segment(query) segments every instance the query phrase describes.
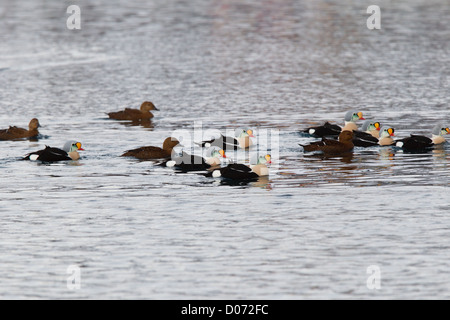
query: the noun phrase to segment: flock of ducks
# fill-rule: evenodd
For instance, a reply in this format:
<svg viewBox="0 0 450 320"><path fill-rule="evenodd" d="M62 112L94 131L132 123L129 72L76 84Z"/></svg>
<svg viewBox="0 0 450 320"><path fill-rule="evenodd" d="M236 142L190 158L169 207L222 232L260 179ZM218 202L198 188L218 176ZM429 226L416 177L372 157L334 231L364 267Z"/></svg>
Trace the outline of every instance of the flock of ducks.
<svg viewBox="0 0 450 320"><path fill-rule="evenodd" d="M350 110L345 115L343 127L327 122L320 126L308 128L302 132L313 137L322 138L322 140L305 145L301 145L305 151L310 152L319 151L328 154L339 154L351 152L355 147L394 146L402 149L407 152L416 152L414 153L426 152L439 145L443 145L446 141L445 136L450 133L450 129L440 124L436 125L431 132L431 137L413 134L403 139L395 140L395 128L388 126L383 126L377 121L366 120L361 112ZM365 120L360 130L358 130L356 122L360 120Z"/></svg>
<svg viewBox="0 0 450 320"><path fill-rule="evenodd" d="M252 129L236 129L234 138L222 135L216 138L198 143L201 147L206 149L205 157L189 154L184 151L177 153L174 148L181 145L179 141L173 137L166 138L161 147L153 146L146 146L126 151L120 156L125 157L132 157L139 160L156 160L158 165L179 169L184 172L191 171L207 171L206 176L235 180L250 180L269 175L267 164L271 164L271 156L267 154L262 156L253 156L250 160L250 165L235 163L230 163L222 167L222 159L227 158L226 152L232 150L247 149L254 144L251 139L254 135ZM68 141L61 149L48 146L41 150L27 154L22 160L37 161L45 163L50 163L62 161L79 160L80 156L79 151L84 151L80 142L76 141ZM152 102L146 101L141 104L140 109L127 108L120 111L107 113L108 117L115 120L124 120L143 123L153 118L152 111L159 111ZM0 130L0 140L15 140L35 138L39 136L39 123L38 119L31 119L28 130L11 126L7 129Z"/></svg>
<svg viewBox="0 0 450 320"><path fill-rule="evenodd" d="M180 153L175 152L174 148L181 145L177 139L169 137L164 140L162 147L146 146L124 152L121 157L131 157L141 160L157 160L159 165L180 169L184 172L191 171L207 171L207 176L236 180L249 180L269 175L267 164L272 163L270 154L252 156L249 165L232 162L223 167L221 159L227 158L226 152L230 150L249 149L253 144L251 138L255 136L252 129L237 128L234 137L222 136L198 143L202 148L207 148L205 157L189 154L184 151ZM364 119L362 112L350 110L345 114L343 127L327 122L320 126L311 127L302 131L308 136L322 139L302 146L305 152L317 152L329 155L336 155L345 154L353 151L354 147L395 146L409 152L425 152L446 142L445 137L450 131L448 127L438 125L431 131L431 137L415 135L401 139L395 140L395 128L388 126L381 126L380 122ZM80 156L79 151L84 151L80 142L74 141L68 141L61 149L47 146L43 149L26 155L22 160L38 161L49 163L60 161L79 160ZM109 119L139 122L148 121L154 117L152 111L158 110L152 102L146 101L141 104L140 109L127 108L121 111L108 113ZM38 129L40 125L38 119L31 119L28 130L12 126L7 129L0 130L0 140L13 140L34 138L39 135ZM365 121L360 130L356 123L361 120Z"/></svg>

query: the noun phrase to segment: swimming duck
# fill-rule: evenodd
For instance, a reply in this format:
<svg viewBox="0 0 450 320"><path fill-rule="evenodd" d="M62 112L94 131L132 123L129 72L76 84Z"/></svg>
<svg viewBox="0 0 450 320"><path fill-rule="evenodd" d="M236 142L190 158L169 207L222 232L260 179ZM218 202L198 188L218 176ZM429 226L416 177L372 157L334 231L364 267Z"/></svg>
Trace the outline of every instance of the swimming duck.
<svg viewBox="0 0 450 320"><path fill-rule="evenodd" d="M356 123L356 121L361 120L365 120L362 112L351 110L346 113L344 119L345 123L343 128L337 125L327 122L321 126L311 127L303 131L303 132L311 135L315 137L337 137L343 131L354 131L358 130Z"/></svg>
<svg viewBox="0 0 450 320"><path fill-rule="evenodd" d="M157 109L153 103L149 101L146 101L141 104L140 110L136 109L126 108L125 110L121 111L108 113L109 118L117 120L131 120L133 121L148 120L154 117L154 116L150 111L154 110L158 111L160 109Z"/></svg>
<svg viewBox="0 0 450 320"><path fill-rule="evenodd" d="M443 125L437 125L439 126L435 126L432 132L432 138L433 144L437 145L442 144L446 142L445 135L450 134L450 130L449 127L441 126Z"/></svg>
<svg viewBox="0 0 450 320"><path fill-rule="evenodd" d="M395 142L393 138L391 138L395 136L395 130L394 128L385 126L381 128L379 140L378 144L381 146L390 146L395 144Z"/></svg>
<svg viewBox="0 0 450 320"><path fill-rule="evenodd" d="M353 142L354 146L361 147L367 147L374 146L378 145L379 141L379 131L381 130L381 126L379 122L372 121L367 119L363 124L360 131L354 131L354 137Z"/></svg>
<svg viewBox="0 0 450 320"><path fill-rule="evenodd" d="M176 138L168 137L163 143L162 148L153 146L142 147L135 149L127 151L121 157L134 157L141 160L164 159L169 159L172 155L173 148L179 144L179 142Z"/></svg>
<svg viewBox="0 0 450 320"><path fill-rule="evenodd" d="M322 138L322 141L314 142L308 145L300 145L305 149L303 150L307 152L320 151L327 154L337 154L348 153L354 149L353 138L354 136L353 131L349 131L345 130L339 134L339 140L337 140Z"/></svg>
<svg viewBox="0 0 450 320"><path fill-rule="evenodd" d="M184 150L180 156L175 156L171 158L173 159L165 162L167 167L174 167L180 169L184 171L198 171L205 170L209 169L213 167L220 166L221 162L220 158L226 158L224 150L218 147L212 147L207 150L205 159L204 157L187 154Z"/></svg>
<svg viewBox="0 0 450 320"><path fill-rule="evenodd" d="M266 155L257 157L256 162L251 161L250 167L244 164L230 164L225 167L213 171L212 177L217 178L221 177L226 179L237 180L250 180L269 175L269 170L266 164L271 164L271 154Z"/></svg>
<svg viewBox="0 0 450 320"><path fill-rule="evenodd" d="M235 137L227 137L222 135L218 138L200 142L200 146L208 148L212 146L216 146L222 149L227 150L235 150L238 148L245 149L250 147L254 142L249 138L254 137L253 130L249 129L239 128L235 130Z"/></svg>
<svg viewBox="0 0 450 320"><path fill-rule="evenodd" d="M63 147L62 149L55 148L47 146L42 150L28 154L23 160L39 161L44 162L53 162L73 160L75 161L80 159L80 155L79 155L78 151L85 151L82 147L80 142L68 141Z"/></svg>
<svg viewBox="0 0 450 320"><path fill-rule="evenodd" d="M437 125L439 126L434 127L432 131L432 139L425 136L416 135L412 135L409 137L396 141L396 146L401 148L407 151L416 152L425 151L431 149L433 146L445 143L445 135L450 134L450 129L441 125Z"/></svg>
<svg viewBox="0 0 450 320"><path fill-rule="evenodd" d="M29 138L35 137L39 135L38 129L40 126L38 119L35 118L30 121L28 131L27 129L19 128L15 126L11 126L7 129L0 130L0 140L11 140Z"/></svg>

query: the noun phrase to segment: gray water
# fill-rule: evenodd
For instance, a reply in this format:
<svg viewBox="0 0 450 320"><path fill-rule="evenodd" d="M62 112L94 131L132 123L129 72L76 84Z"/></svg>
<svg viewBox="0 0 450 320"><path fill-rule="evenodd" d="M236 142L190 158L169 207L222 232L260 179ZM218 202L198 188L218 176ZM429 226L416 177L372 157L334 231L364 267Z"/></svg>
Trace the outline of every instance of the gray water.
<svg viewBox="0 0 450 320"><path fill-rule="evenodd" d="M367 117L395 127L398 138L414 133L430 135L430 129L438 122L450 125L449 91L450 85L450 4L447 0L377 1L381 9L381 30L369 30L366 26L368 1L200 1L162 0L148 1L4 1L0 1L0 129L13 125L25 127L33 116L40 118L42 139L35 141L8 141L0 143L0 299L450 299L449 145L425 154L410 154L391 148L356 149L350 158L339 157L324 159L304 154L298 144L316 140L300 134L300 129L329 120L341 125L345 111L357 107ZM269 177L255 182L233 185L195 173L184 174L151 163L118 157L126 150L145 145L159 145L177 129L193 130L195 125L225 131L241 126L278 133L279 147L269 150L274 155ZM85 150L80 161L50 165L18 161L23 155L48 145L59 147L72 138L82 142ZM150 125L137 126L107 119L105 113L128 107L138 107L143 100L153 101L160 109ZM73 3L81 7L81 30L66 29L67 7ZM72 265L79 270L79 289L68 286ZM379 289L367 284L373 266L379 269Z"/></svg>

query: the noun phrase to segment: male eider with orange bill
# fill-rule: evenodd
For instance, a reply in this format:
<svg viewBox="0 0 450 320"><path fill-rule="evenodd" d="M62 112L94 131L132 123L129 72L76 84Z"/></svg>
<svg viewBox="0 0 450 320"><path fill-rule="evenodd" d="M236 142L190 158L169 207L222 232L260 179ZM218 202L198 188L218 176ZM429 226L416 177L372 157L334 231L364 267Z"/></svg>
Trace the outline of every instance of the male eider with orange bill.
<svg viewBox="0 0 450 320"><path fill-rule="evenodd" d="M203 141L199 144L203 147L210 148L208 147L216 146L224 150L236 150L239 148L246 149L253 145L251 138L253 138L254 134L252 129L244 128L237 128L234 133L234 137L223 136L221 133L220 137L209 140Z"/></svg>
<svg viewBox="0 0 450 320"><path fill-rule="evenodd" d="M38 119L34 118L29 122L28 130L23 128L20 128L15 126L11 126L7 129L4 129L0 130L0 140L11 140L31 138L38 137L39 133L38 129L40 126Z"/></svg>
<svg viewBox="0 0 450 320"><path fill-rule="evenodd" d="M356 122L360 120L365 120L362 112L354 110L350 110L345 114L344 121L344 127L341 128L340 126L327 122L321 126L311 127L303 131L303 132L315 137L337 137L343 131L354 131L358 130L358 126L357 126Z"/></svg>
<svg viewBox="0 0 450 320"><path fill-rule="evenodd" d="M402 139L396 141L396 146L401 148L406 151L414 152L418 152L430 150L435 146L444 144L446 141L445 136L449 134L450 132L449 128L439 124L433 128L432 133L432 137L430 138L425 136L417 135L412 135L409 137Z"/></svg>
<svg viewBox="0 0 450 320"><path fill-rule="evenodd" d="M72 141L68 141L63 147L62 149L46 146L46 148L29 154L23 158L23 160L38 161L49 163L54 162L64 161L68 161L72 160L75 161L80 159L80 155L77 151L84 151L80 142Z"/></svg>
<svg viewBox="0 0 450 320"><path fill-rule="evenodd" d="M159 111L152 102L146 101L141 104L140 109L127 108L124 110L116 112L112 112L108 113L109 119L122 120L139 121L150 120L155 116L149 111Z"/></svg>
<svg viewBox="0 0 450 320"><path fill-rule="evenodd" d="M182 151L181 155L172 156L172 159L165 162L166 167L172 167L181 170L185 172L190 171L200 171L212 169L221 166L221 158L226 158L225 150L215 146L207 149L205 158L197 155L192 155Z"/></svg>
<svg viewBox="0 0 450 320"><path fill-rule="evenodd" d="M267 154L264 156L260 156L252 157L252 160L250 162L250 166L243 164L235 164L233 163L212 172L212 177L217 178L221 177L222 178L232 180L251 180L256 179L260 177L264 177L269 175L269 169L266 165L271 163L271 154Z"/></svg>
<svg viewBox="0 0 450 320"><path fill-rule="evenodd" d="M367 120L363 124L360 131L354 131L353 143L355 147L366 147L377 146L379 142L379 133L381 129L381 126L379 122Z"/></svg>

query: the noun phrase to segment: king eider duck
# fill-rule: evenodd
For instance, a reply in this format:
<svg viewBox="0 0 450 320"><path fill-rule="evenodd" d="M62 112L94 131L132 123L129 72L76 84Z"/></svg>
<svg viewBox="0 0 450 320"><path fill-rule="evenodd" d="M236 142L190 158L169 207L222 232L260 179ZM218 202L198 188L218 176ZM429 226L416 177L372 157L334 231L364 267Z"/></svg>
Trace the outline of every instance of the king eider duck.
<svg viewBox="0 0 450 320"><path fill-rule="evenodd" d="M173 149L175 146L179 145L179 141L175 138L171 137L167 137L163 143L162 148L153 146L142 147L135 149L127 151L121 157L132 157L136 158L140 160L150 160L163 159L167 159L171 158Z"/></svg>
<svg viewBox="0 0 450 320"><path fill-rule="evenodd" d="M228 137L221 134L220 137L205 141L203 141L199 144L203 147L210 148L208 147L216 146L224 150L237 150L238 148L245 149L250 147L253 143L250 138L254 137L253 130L249 129L239 128L235 130L235 137Z"/></svg>
<svg viewBox="0 0 450 320"><path fill-rule="evenodd" d="M40 126L38 119L34 118L29 122L29 126L28 130L14 126L11 126L7 129L0 130L0 140L11 140L22 139L31 138L35 137L39 135L39 133L38 129Z"/></svg>
<svg viewBox="0 0 450 320"><path fill-rule="evenodd" d="M69 141L60 149L47 146L45 149L34 152L29 154L22 159L25 160L38 161L52 163L50 162L68 161L73 160L75 161L80 159L80 155L79 155L78 151L83 151L85 150L81 147L81 142Z"/></svg>
<svg viewBox="0 0 450 320"><path fill-rule="evenodd" d="M343 131L354 131L358 130L356 123L356 121L361 120L365 120L362 112L351 110L346 113L344 119L345 123L343 128L337 125L327 122L321 126L311 127L303 131L303 132L315 137L337 137Z"/></svg>
<svg viewBox="0 0 450 320"><path fill-rule="evenodd" d="M379 140L378 144L381 146L390 146L395 144L395 140L391 137L394 137L395 135L395 129L391 127L386 126L381 128Z"/></svg>
<svg viewBox="0 0 450 320"><path fill-rule="evenodd" d="M224 150L218 147L210 147L206 153L206 157L204 158L200 156L191 155L183 151L181 155L173 156L171 160L166 161L165 164L168 167L173 167L179 169L183 171L198 171L207 170L221 165L221 161L220 158L226 158Z"/></svg>
<svg viewBox="0 0 450 320"><path fill-rule="evenodd" d="M351 152L354 148L353 139L354 136L353 131L349 131L345 130L339 134L339 140L327 139L323 137L321 141L313 142L308 145L301 145L304 149L305 152L313 152L317 151L326 154L331 154L335 155L340 154Z"/></svg>
<svg viewBox="0 0 450 320"><path fill-rule="evenodd" d="M439 126L434 127L432 131L432 139L425 136L417 135L412 135L409 137L396 141L396 146L401 148L406 151L415 152L425 151L429 150L435 146L441 144L446 143L445 136L450 133L450 129L441 125L437 125Z"/></svg>
<svg viewBox="0 0 450 320"><path fill-rule="evenodd" d="M219 169L212 172L212 177L217 178L221 177L222 178L233 180L251 180L270 175L269 174L269 170L266 164L271 164L271 156L272 155L268 154L264 156L258 156L252 159L249 166L242 164L230 164L225 167Z"/></svg>
<svg viewBox="0 0 450 320"><path fill-rule="evenodd" d="M381 129L381 126L379 122L372 121L367 119L363 124L360 131L354 131L354 136L353 143L355 147L366 147L377 146L379 143L379 133Z"/></svg>
<svg viewBox="0 0 450 320"><path fill-rule="evenodd" d="M125 120L138 121L149 120L155 116L149 111L159 111L151 101L146 101L141 104L139 111L138 109L125 108L127 109L121 111L108 113L109 119L121 120Z"/></svg>

